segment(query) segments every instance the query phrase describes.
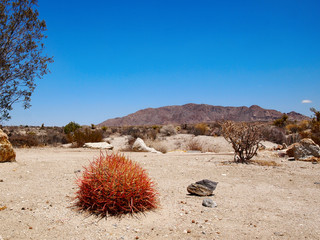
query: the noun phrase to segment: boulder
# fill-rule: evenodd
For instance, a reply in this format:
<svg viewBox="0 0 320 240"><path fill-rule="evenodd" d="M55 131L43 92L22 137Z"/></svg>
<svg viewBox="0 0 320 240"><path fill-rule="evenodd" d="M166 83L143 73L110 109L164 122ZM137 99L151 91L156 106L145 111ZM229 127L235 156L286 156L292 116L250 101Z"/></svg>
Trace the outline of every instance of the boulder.
<svg viewBox="0 0 320 240"><path fill-rule="evenodd" d="M86 143L82 146L85 148L101 149L108 149L112 150L113 148L114 147L110 144L106 142L88 142L90 143Z"/></svg>
<svg viewBox="0 0 320 240"><path fill-rule="evenodd" d="M15 161L16 155L11 144L8 139L8 137L0 128L0 162L11 162Z"/></svg>
<svg viewBox="0 0 320 240"><path fill-rule="evenodd" d="M301 139L299 143L295 143L289 146L286 152L286 153L289 157L293 157L297 160L306 160L315 157L320 157L320 148L313 140L308 138Z"/></svg>
<svg viewBox="0 0 320 240"><path fill-rule="evenodd" d="M197 195L200 196L208 196L212 195L218 183L207 179L205 179L191 184L187 187L187 191L191 194Z"/></svg>
<svg viewBox="0 0 320 240"><path fill-rule="evenodd" d="M140 138L137 138L133 144L132 146L132 150L142 152L147 152L158 153L162 153L158 151L153 148L147 147L147 146L144 141Z"/></svg>

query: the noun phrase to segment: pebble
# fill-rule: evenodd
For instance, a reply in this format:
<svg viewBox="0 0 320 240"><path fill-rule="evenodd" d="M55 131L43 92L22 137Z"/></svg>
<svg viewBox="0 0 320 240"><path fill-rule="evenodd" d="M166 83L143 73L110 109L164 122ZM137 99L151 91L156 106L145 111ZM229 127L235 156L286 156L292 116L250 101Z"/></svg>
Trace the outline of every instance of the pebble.
<svg viewBox="0 0 320 240"><path fill-rule="evenodd" d="M212 208L217 207L217 205L213 200L209 199L204 199L202 203L203 206Z"/></svg>
<svg viewBox="0 0 320 240"><path fill-rule="evenodd" d="M0 179L0 182L3 182L3 179Z"/></svg>
<svg viewBox="0 0 320 240"><path fill-rule="evenodd" d="M320 184L320 182L314 182L314 184Z"/></svg>
<svg viewBox="0 0 320 240"><path fill-rule="evenodd" d="M280 232L274 232L274 235L279 236L284 236L284 233Z"/></svg>

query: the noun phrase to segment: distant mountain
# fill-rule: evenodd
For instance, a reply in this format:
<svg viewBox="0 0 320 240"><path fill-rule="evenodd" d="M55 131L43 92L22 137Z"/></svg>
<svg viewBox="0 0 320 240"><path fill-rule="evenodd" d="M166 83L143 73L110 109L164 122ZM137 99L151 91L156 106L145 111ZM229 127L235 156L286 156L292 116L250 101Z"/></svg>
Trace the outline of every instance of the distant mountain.
<svg viewBox="0 0 320 240"><path fill-rule="evenodd" d="M279 118L284 114L275 110L264 109L256 105L249 107L226 107L201 104L193 104L191 103L180 106L168 106L157 108L150 108L144 109L120 118L109 119L99 124L99 126L131 126L154 125L179 124L191 124L203 122L213 122L219 120L246 121L271 121ZM309 119L305 116L295 112L291 112L286 114L288 115L290 120L298 120Z"/></svg>

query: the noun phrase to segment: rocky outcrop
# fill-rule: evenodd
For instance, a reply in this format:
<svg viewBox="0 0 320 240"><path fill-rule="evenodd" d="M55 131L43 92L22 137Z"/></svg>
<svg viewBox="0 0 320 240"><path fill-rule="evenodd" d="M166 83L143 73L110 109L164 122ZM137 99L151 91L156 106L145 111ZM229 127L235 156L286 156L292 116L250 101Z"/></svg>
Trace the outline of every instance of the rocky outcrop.
<svg viewBox="0 0 320 240"><path fill-rule="evenodd" d="M306 160L314 158L314 157L319 158L320 156L320 148L313 140L308 138L301 139L299 143L295 143L289 146L286 152L286 153L289 157L293 157L297 160Z"/></svg>
<svg viewBox="0 0 320 240"><path fill-rule="evenodd" d="M218 183L207 179L205 179L191 184L187 187L187 191L191 194L197 195L200 196L208 196L212 195Z"/></svg>
<svg viewBox="0 0 320 240"><path fill-rule="evenodd" d="M147 147L145 143L141 138L137 138L132 146L132 150L142 152L147 152L158 153L162 153L158 151L153 148Z"/></svg>
<svg viewBox="0 0 320 240"><path fill-rule="evenodd" d="M8 137L0 128L0 162L11 162L15 161L16 155L11 144L8 139Z"/></svg>
<svg viewBox="0 0 320 240"><path fill-rule="evenodd" d="M144 109L120 118L109 119L99 124L99 126L131 126L154 125L183 124L193 124L203 122L212 122L221 120L244 121L271 121L280 118L284 114L275 110L262 108L256 105L249 107L241 106L243 107L229 107L217 106L202 104L186 104L181 106L168 106L157 108L150 108ZM298 120L309 119L308 117L294 112L288 113L288 115L290 120Z"/></svg>

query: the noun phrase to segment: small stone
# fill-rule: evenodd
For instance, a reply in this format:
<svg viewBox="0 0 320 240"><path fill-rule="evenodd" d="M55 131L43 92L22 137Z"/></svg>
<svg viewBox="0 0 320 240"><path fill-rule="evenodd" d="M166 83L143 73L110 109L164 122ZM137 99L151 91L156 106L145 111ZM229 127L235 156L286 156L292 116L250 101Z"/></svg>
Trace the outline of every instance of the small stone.
<svg viewBox="0 0 320 240"><path fill-rule="evenodd" d="M192 220L192 223L195 223L195 220Z"/></svg>
<svg viewBox="0 0 320 240"><path fill-rule="evenodd" d="M295 158L294 157L290 157L289 156L288 161L295 161Z"/></svg>
<svg viewBox="0 0 320 240"><path fill-rule="evenodd" d="M274 235L279 236L284 236L284 233L280 232L274 232Z"/></svg>
<svg viewBox="0 0 320 240"><path fill-rule="evenodd" d="M33 229L30 225L29 228L29 229Z"/></svg>
<svg viewBox="0 0 320 240"><path fill-rule="evenodd" d="M213 200L209 199L204 199L202 203L203 206L212 208L217 207L217 205Z"/></svg>
<svg viewBox="0 0 320 240"><path fill-rule="evenodd" d="M135 239L139 239L138 235L137 237L136 235Z"/></svg>
<svg viewBox="0 0 320 240"><path fill-rule="evenodd" d="M26 210L25 207L22 207L21 210Z"/></svg>
<svg viewBox="0 0 320 240"><path fill-rule="evenodd" d="M191 233L191 230L189 229L188 228L187 233Z"/></svg>
<svg viewBox="0 0 320 240"><path fill-rule="evenodd" d="M80 170L75 170L74 173L80 173L82 171Z"/></svg>
<svg viewBox="0 0 320 240"><path fill-rule="evenodd" d="M314 182L314 184L320 184L320 182Z"/></svg>
<svg viewBox="0 0 320 240"><path fill-rule="evenodd" d="M204 231L200 232L205 235L207 233Z"/></svg>
<svg viewBox="0 0 320 240"><path fill-rule="evenodd" d="M3 182L3 179L0 179L0 182Z"/></svg>

